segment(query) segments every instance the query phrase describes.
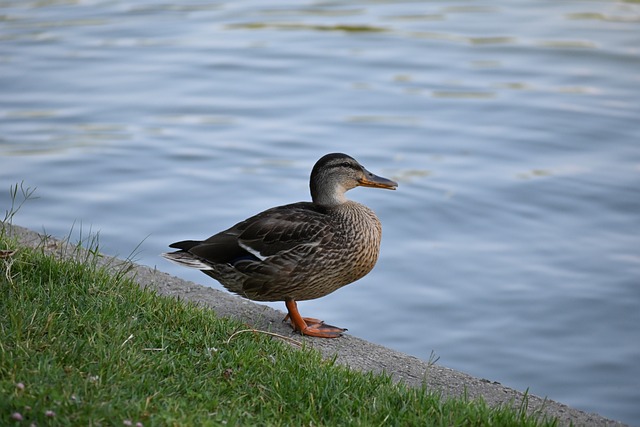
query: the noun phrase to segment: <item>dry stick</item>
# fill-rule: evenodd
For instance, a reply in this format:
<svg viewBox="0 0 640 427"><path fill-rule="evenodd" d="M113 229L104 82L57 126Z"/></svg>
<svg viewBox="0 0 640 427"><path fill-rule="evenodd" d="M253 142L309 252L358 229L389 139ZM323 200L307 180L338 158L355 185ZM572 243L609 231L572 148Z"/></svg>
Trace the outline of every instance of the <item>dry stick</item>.
<svg viewBox="0 0 640 427"><path fill-rule="evenodd" d="M13 256L17 251L15 250L0 250L0 257L3 261L5 269L5 275L8 282L13 284L12 276L11 271L12 266L15 259Z"/></svg>
<svg viewBox="0 0 640 427"><path fill-rule="evenodd" d="M259 333L279 338L286 341L296 345L299 347L303 347L301 343L295 340L285 336L278 334L270 332L260 330L252 329L246 329L237 331L230 336L226 342L227 346L233 338L238 335L242 333L249 332Z"/></svg>

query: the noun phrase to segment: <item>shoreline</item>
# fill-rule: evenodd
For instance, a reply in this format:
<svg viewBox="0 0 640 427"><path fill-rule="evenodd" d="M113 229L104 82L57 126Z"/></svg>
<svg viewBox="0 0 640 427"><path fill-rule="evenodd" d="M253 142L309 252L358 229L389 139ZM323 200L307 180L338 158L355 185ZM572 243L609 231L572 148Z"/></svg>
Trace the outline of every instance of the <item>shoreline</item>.
<svg viewBox="0 0 640 427"><path fill-rule="evenodd" d="M250 327L278 334L320 351L324 358L333 359L338 363L360 371L390 374L395 381L400 381L412 386L420 386L425 383L432 390L439 391L445 396L466 396L470 399L481 398L490 406L511 403L517 407L526 400L528 413L556 417L561 425L598 426L624 426L625 424L573 408L558 402L518 391L489 380L478 378L435 364L430 364L417 358L361 339L347 334L337 339L322 339L302 336L293 332L289 326L283 323L284 313L267 306L257 304L229 293L180 279L152 268L101 254L100 263L114 269L126 265L130 267L128 272L140 286L155 290L159 294L197 303L213 309L218 316L235 318L245 323ZM66 248L76 245L11 224L3 224L7 231L8 236L16 238L20 245L32 247L44 246L47 251L55 252L64 257L75 252Z"/></svg>

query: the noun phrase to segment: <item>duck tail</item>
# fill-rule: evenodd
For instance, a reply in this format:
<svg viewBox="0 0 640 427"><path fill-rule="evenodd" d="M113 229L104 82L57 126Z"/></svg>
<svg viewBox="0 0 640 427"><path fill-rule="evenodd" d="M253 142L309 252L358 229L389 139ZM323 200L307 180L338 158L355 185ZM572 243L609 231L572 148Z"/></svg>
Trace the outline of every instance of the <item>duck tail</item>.
<svg viewBox="0 0 640 427"><path fill-rule="evenodd" d="M208 264L199 258L195 256L188 252L180 250L182 251L171 252L169 253L162 253L161 256L170 261L185 267L192 268L200 270L213 270L212 266Z"/></svg>

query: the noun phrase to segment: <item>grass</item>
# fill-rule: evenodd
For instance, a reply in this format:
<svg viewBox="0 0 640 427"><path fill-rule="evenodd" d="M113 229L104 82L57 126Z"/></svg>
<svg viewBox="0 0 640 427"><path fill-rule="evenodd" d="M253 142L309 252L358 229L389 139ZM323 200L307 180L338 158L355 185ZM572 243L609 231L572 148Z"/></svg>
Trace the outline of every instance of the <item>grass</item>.
<svg viewBox="0 0 640 427"><path fill-rule="evenodd" d="M472 426L555 425L555 421L539 421L526 414L526 408L490 408L481 400L447 399L424 388L413 388L393 382L388 376L356 372L322 359L319 353L306 348L300 349L266 335L249 333L232 334L247 327L238 322L218 317L209 309L162 296L141 288L123 273L102 267L95 241L85 250L75 247L76 256L61 258L50 254L45 243L35 249L20 247L6 235L4 226L0 224L0 421L0 425L74 426L123 425L163 426L224 425L257 425L280 426L302 425L353 426L395 425Z"/></svg>

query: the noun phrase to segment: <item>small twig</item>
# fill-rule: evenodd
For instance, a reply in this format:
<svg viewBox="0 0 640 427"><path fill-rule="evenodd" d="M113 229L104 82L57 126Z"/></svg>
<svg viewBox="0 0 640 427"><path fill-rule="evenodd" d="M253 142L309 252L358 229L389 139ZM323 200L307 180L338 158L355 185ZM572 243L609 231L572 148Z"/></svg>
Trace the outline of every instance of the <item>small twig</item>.
<svg viewBox="0 0 640 427"><path fill-rule="evenodd" d="M13 256L17 251L13 250L0 250L0 259L2 259L5 267L5 275L9 283L13 284L12 276L11 271L12 266L15 259Z"/></svg>
<svg viewBox="0 0 640 427"><path fill-rule="evenodd" d="M121 347L124 347L134 336L132 333L121 345Z"/></svg>
<svg viewBox="0 0 640 427"><path fill-rule="evenodd" d="M242 333L250 332L263 334L278 338L298 346L298 347L302 347L301 343L291 338L278 334L270 332L260 330L252 329L246 329L237 331L230 336L226 342L227 346L233 338Z"/></svg>
<svg viewBox="0 0 640 427"><path fill-rule="evenodd" d="M144 348L143 351L162 351L166 350L166 347L162 348Z"/></svg>

